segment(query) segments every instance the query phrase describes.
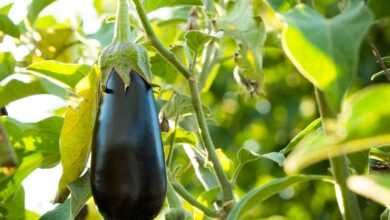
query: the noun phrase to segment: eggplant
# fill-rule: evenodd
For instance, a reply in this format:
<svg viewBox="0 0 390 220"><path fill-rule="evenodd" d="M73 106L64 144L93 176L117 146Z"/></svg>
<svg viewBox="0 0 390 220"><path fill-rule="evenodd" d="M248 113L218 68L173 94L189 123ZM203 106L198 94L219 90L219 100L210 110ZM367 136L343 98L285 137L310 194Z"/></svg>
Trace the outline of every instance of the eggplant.
<svg viewBox="0 0 390 220"><path fill-rule="evenodd" d="M159 212L163 205L166 196L167 184L164 155L158 118L152 88L140 75L133 71L130 73L131 83L125 90L124 85L117 72L113 70L108 79L105 93L102 98L98 115L95 126L95 130L92 145L92 155L91 178L92 193L99 210L106 220L149 220L154 218Z"/></svg>

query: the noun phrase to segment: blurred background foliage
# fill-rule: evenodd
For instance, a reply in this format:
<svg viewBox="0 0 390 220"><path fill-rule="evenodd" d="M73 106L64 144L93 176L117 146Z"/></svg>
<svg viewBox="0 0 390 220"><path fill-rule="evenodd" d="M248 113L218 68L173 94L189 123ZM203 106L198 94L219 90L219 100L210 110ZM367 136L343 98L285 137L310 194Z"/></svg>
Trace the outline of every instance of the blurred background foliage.
<svg viewBox="0 0 390 220"><path fill-rule="evenodd" d="M209 74L205 79L202 96L205 107L209 110L208 122L226 172L230 178L237 163L238 150L242 147L249 148L260 154L281 151L295 135L319 116L316 105L312 85L300 75L288 59L281 48L279 24L270 5L284 12L296 4L294 0L285 1L279 0L264 2L260 0L253 0L253 16L261 14L264 20L267 37L261 50L263 58L261 72L254 78L259 84L258 92L253 92L235 79L234 73L236 66L235 57L241 46L231 38L225 38L217 44L223 51L214 62ZM115 4L115 0L94 0L92 5L84 10L94 14L95 21L91 24L80 15L84 9L77 5L72 5L77 12L64 17L65 12L56 15L61 1L41 1L24 2L27 9L27 19L12 21L6 16L13 7L12 0L9 5L1 3L0 14L0 41L2 45L0 53L0 81L14 73L23 74L30 64L45 60L54 60L62 62L92 65L96 62L100 49L110 43L112 38ZM322 182L306 182L287 189L258 206L244 219L291 220L326 220L341 219L335 198L333 185ZM183 46L185 40L184 32L189 29L203 29L217 21L205 19L205 11L198 6L183 6L167 7L151 11L150 16L154 30L165 45L173 50L179 58L186 62ZM370 84L386 82L386 77L379 77L373 81L369 80L372 75L381 70L369 44L374 44L383 56L390 55L390 12L388 1L370 0L369 5L374 12L377 19L361 47L358 71L353 81L351 93ZM142 29L133 10L131 21L135 37L149 49L154 82L160 86L156 94L160 107L170 99L173 90L184 95L188 95L185 79L153 50L139 30ZM239 175L235 189L236 195L242 195L254 187L266 182L272 178L285 176L284 169L272 161L262 159L247 164ZM188 140L184 143L178 142L174 157L174 165L179 167L180 182L196 197L205 191L198 179L185 150L185 146L191 144ZM341 1L333 0L301 0L328 18L339 14ZM381 206L368 200L360 198L364 219L376 219L383 210ZM325 161L306 169L304 173L317 174L329 174L329 163ZM18 158L31 157L37 149L27 149L21 150L15 145ZM187 115L181 119L181 128L192 131L192 115ZM53 110L53 116L47 120L54 120L61 125L63 112L61 108ZM38 87L47 88L56 81L45 82L46 78L40 74L35 74L39 82ZM52 156L47 167L52 167L59 162L58 144L52 144L57 156ZM211 8L207 12L212 16L219 13L222 9L212 7L212 0L204 0ZM1 181L0 186L7 181L4 171L0 174ZM223 1L226 9L236 1ZM36 215L28 214L26 219L36 219ZM17 29L8 28L9 22ZM38 7L51 3L50 7ZM59 128L53 128L53 132L59 132ZM18 196L24 190L19 187ZM11 93L3 91L2 95ZM255 62L252 57L249 62ZM65 99L70 95L63 95ZM15 121L12 126L17 126Z"/></svg>

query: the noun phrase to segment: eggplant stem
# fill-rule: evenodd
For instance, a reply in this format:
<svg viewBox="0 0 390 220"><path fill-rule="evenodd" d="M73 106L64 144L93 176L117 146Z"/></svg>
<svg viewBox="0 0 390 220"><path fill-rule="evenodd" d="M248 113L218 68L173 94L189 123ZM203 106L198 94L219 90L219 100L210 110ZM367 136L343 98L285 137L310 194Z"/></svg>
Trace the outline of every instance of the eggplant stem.
<svg viewBox="0 0 390 220"><path fill-rule="evenodd" d="M127 43L129 39L130 26L129 21L129 11L128 13L129 7L128 0L117 0L117 9L116 16L115 31L113 41L114 44L115 42L122 43Z"/></svg>

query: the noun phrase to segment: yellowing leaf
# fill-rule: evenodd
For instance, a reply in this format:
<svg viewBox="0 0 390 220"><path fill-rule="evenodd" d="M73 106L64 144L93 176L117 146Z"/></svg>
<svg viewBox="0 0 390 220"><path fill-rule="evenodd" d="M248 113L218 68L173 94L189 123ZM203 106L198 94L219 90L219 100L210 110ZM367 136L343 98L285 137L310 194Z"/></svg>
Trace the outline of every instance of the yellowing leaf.
<svg viewBox="0 0 390 220"><path fill-rule="evenodd" d="M71 106L66 110L63 128L62 129L60 139L60 147L61 161L63 169L63 173L60 181L56 199L57 202L65 201L64 200L69 192L67 188L68 184L76 180L84 170L87 161L90 153L92 136L98 108L98 99L99 79L97 71L95 67L91 72L76 85L76 92L83 100L75 107Z"/></svg>

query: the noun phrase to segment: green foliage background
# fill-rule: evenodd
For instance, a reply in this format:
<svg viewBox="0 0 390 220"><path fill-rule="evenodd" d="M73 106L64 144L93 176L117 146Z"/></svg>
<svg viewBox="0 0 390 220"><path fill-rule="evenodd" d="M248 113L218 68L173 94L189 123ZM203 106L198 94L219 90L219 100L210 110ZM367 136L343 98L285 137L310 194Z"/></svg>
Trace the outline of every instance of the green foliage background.
<svg viewBox="0 0 390 220"><path fill-rule="evenodd" d="M281 151L295 135L319 116L313 90L313 85L300 74L283 50L281 40L282 21L274 14L286 12L298 3L294 1L262 0L244 1L145 1L146 10L150 12L158 8L165 7L163 12L152 14L152 26L164 45L169 48L188 66L188 56L199 55L197 69L204 65L202 58L211 50L206 43L213 41L221 51L210 66L209 73L200 78L203 103L207 113L207 121L227 175L231 178L238 161L239 149L243 147L251 149L260 154ZM18 46L28 46L30 52L20 60L15 60L15 51L0 51L0 106L4 106L22 97L38 94L52 94L67 100L70 105L79 103L78 88L80 80L96 70L92 65L97 61L100 50L112 41L115 4L114 0L94 0L94 7L102 23L96 33L85 33L82 27L84 21L79 18L72 18L78 22L58 21L54 14L40 15L41 10L55 1L34 0L30 3L26 20L15 25L7 16L12 3L0 9L0 41L11 35ZM57 109L51 117L36 124L23 123L4 116L0 119L10 136L10 141L19 159L19 166L10 177L4 171L0 173L0 219L39 219L38 215L23 209L24 192L20 182L36 168L50 168L60 163L60 135L65 109ZM155 93L160 108L166 106L171 125L177 113L182 115L175 154L173 160L174 167L178 167L178 180L193 195L200 198L205 189L198 180L184 146L199 145L198 136L187 131L194 131L194 121L188 98L189 94L184 78L153 49L143 34L136 14L133 9L130 19L133 30L132 37L147 48L151 60L152 82L160 86ZM325 182L311 181L298 184L288 188L260 204L246 214L245 219L292 220L326 220L341 219L335 197L333 185ZM386 0L369 0L368 4L375 16L375 21L361 44L358 67L346 97L365 87L388 82L383 75L371 80L372 75L382 70L369 44L374 44L383 56L390 55L390 12ZM242 196L250 190L274 178L286 176L284 169L272 160L260 159L246 165L238 177L234 190L237 196ZM328 18L338 15L343 2L334 0L301 1ZM59 213L70 213L56 219L72 219L82 206L72 196L59 208L41 218L50 220ZM359 196L363 219L378 219L384 207ZM302 170L306 174L330 175L328 161L322 161ZM217 28L211 34L185 33L189 26L195 30L203 30L214 22ZM173 107L168 104L174 92L183 96L179 106ZM83 196L83 182L71 185L70 190ZM185 203L185 208L192 212L195 219L202 219L200 212ZM368 162L361 158L362 171L356 174L365 174L368 170ZM249 87L242 83L243 78L256 81L255 87ZM169 142L169 133L163 133L166 149ZM79 161L83 169L87 154ZM237 81L236 70L241 74L241 84ZM216 20L210 21L205 17L207 13ZM224 7L214 6L219 2L224 2ZM223 28L224 38L218 37ZM99 219L89 214L88 219ZM184 48L189 41L189 51ZM350 27L344 27L347 33ZM304 62L310 63L312 58Z"/></svg>

